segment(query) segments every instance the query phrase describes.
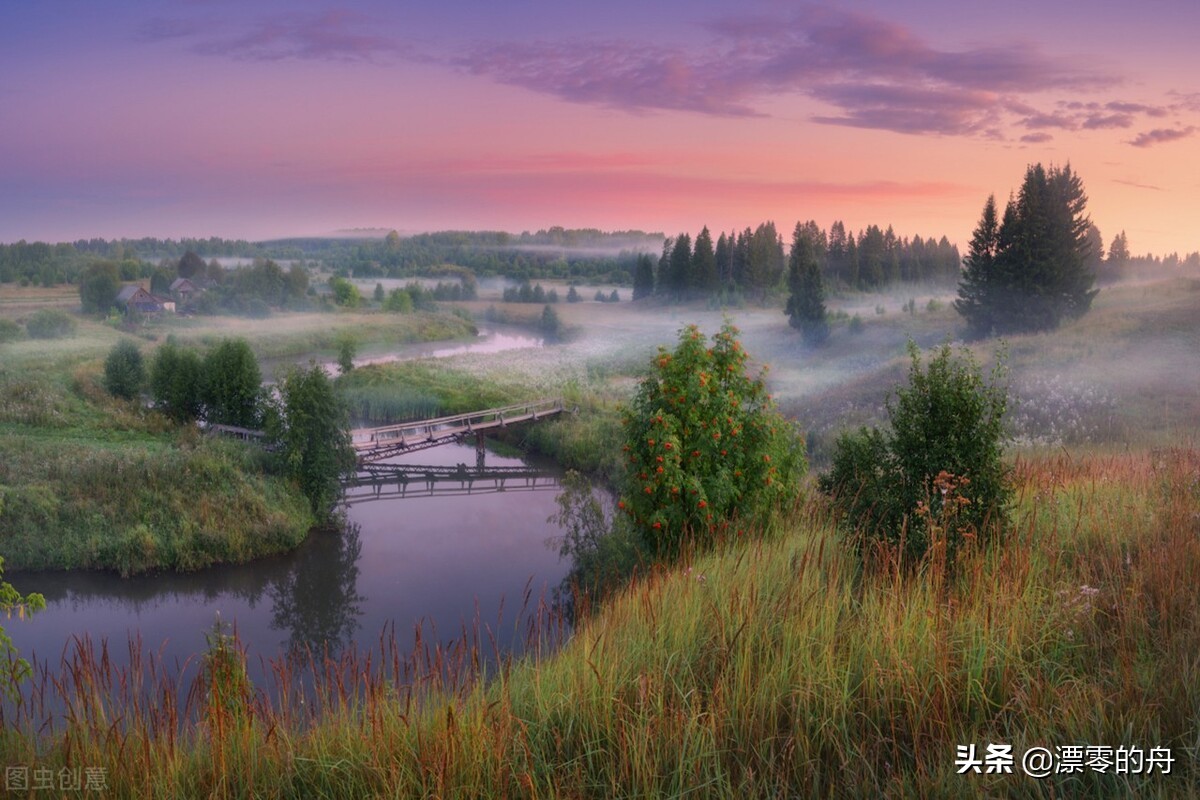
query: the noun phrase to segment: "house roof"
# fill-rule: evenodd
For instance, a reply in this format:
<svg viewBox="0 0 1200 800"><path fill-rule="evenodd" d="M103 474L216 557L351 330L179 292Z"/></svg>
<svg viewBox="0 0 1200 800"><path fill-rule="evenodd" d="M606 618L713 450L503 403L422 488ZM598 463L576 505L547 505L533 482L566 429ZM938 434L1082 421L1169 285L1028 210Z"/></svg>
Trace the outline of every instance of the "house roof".
<svg viewBox="0 0 1200 800"><path fill-rule="evenodd" d="M137 293L144 290L139 285L127 285L122 287L117 295L116 300L123 303L127 302L133 298Z"/></svg>
<svg viewBox="0 0 1200 800"><path fill-rule="evenodd" d="M180 277L174 280L168 290L174 292L182 290L195 290L196 287L194 283L187 278Z"/></svg>

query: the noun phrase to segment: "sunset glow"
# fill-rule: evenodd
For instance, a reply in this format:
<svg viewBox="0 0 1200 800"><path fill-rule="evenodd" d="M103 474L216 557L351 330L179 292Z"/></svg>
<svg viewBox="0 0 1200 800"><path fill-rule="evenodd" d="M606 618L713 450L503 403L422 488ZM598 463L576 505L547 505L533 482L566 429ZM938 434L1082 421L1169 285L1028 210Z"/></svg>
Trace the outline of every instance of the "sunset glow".
<svg viewBox="0 0 1200 800"><path fill-rule="evenodd" d="M1088 188L1090 214L1107 242L1123 228L1135 253L1200 250L1194 222L1200 203L1200 59L1191 37L1200 27L1200 6L1193 2L1093 3L1086 9L1065 0L968 8L942 0L797 4L776 2L606 3L586 10L555 3L444 2L413 11L393 3L264 2L84 3L53 1L5 3L0 25L0 241L130 237L326 235L347 228L535 230L553 225L660 231L730 230L771 218L787 230L798 220L893 225L900 234L943 235L964 244L989 192L1006 198L1030 162L1071 163Z"/></svg>

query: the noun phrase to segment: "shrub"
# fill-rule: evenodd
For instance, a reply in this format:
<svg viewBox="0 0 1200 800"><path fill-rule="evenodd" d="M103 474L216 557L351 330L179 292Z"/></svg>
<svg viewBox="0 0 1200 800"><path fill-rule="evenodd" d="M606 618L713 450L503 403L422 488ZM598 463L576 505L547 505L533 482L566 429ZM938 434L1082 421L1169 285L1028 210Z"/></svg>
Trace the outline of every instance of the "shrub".
<svg viewBox="0 0 1200 800"><path fill-rule="evenodd" d="M141 352L132 340L122 339L111 350L105 362L104 375L104 386L113 396L131 400L137 397L146 379L146 373Z"/></svg>
<svg viewBox="0 0 1200 800"><path fill-rule="evenodd" d="M190 421L198 417L202 409L203 365L200 356L194 350L180 348L169 341L157 350L150 372L151 393L156 405L176 422Z"/></svg>
<svg viewBox="0 0 1200 800"><path fill-rule="evenodd" d="M16 650L4 629L0 625L0 657L6 661L6 676L4 681L0 683L0 698L12 700L18 684L32 674L30 664L23 659L16 658ZM44 597L40 594L30 593L23 596L10 584L0 579L0 610L8 619L14 612L21 618L45 607ZM0 492L0 514L3 514L3 494ZM0 578L2 578L4 559L0 557Z"/></svg>
<svg viewBox="0 0 1200 800"><path fill-rule="evenodd" d="M21 334L21 328L15 321L7 319L0 319L0 343L4 343L14 341L20 338Z"/></svg>
<svg viewBox="0 0 1200 800"><path fill-rule="evenodd" d="M553 339L558 337L561 333L561 320L551 305L545 305L540 319L539 326L543 334L548 338Z"/></svg>
<svg viewBox="0 0 1200 800"><path fill-rule="evenodd" d="M361 305L362 299L357 287L348 280L344 278L335 276L329 280L329 285L334 297L334 301L338 305L352 308Z"/></svg>
<svg viewBox="0 0 1200 800"><path fill-rule="evenodd" d="M338 350L337 362L340 374L345 374L354 369L354 359L357 354L357 342L353 336L349 335L340 335L337 342Z"/></svg>
<svg viewBox="0 0 1200 800"><path fill-rule="evenodd" d="M81 274L79 282L79 291L83 313L105 314L112 307L121 288L120 275L116 264L107 261L92 264Z"/></svg>
<svg viewBox="0 0 1200 800"><path fill-rule="evenodd" d="M33 314L26 324L27 333L31 338L46 339L63 338L74 334L76 326L75 320L65 312L53 309L42 309Z"/></svg>
<svg viewBox="0 0 1200 800"><path fill-rule="evenodd" d="M864 324L861 318L857 313L850 320L848 324L848 329L851 334L861 334L864 330Z"/></svg>
<svg viewBox="0 0 1200 800"><path fill-rule="evenodd" d="M261 373L256 359L248 343L241 339L222 340L203 360L203 398L206 409L206 417L208 422L254 428L260 420Z"/></svg>
<svg viewBox="0 0 1200 800"><path fill-rule="evenodd" d="M298 484L309 501L314 515L323 522L329 520L333 505L340 493L340 479L343 473L353 468L354 456L351 444L346 410L325 370L315 363L306 368L293 368L278 382L279 408L268 416L268 433L279 442L285 473Z"/></svg>
<svg viewBox="0 0 1200 800"><path fill-rule="evenodd" d="M942 547L949 564L964 540L989 533L1004 524L1011 496L1008 469L1002 462L1003 419L1007 401L1006 390L999 384L1000 366L987 386L969 352L956 361L948 345L939 349L923 370L918 347L909 341L911 363L908 388L900 388L886 406L891 430L865 429L841 436L835 446L831 470L820 477L819 485L843 514L843 521L864 557L882 548L909 565L924 557L935 543Z"/></svg>
<svg viewBox="0 0 1200 800"><path fill-rule="evenodd" d="M775 410L761 377L752 378L746 374L747 355L736 338L737 329L726 323L710 344L694 325L683 329L674 354L660 348L623 419L628 460L627 481L619 506L626 511L652 551L660 556L676 554L686 538L705 543L736 520L748 522L763 518L776 504L796 497L798 479L806 467L803 445L790 426Z"/></svg>
<svg viewBox="0 0 1200 800"><path fill-rule="evenodd" d="M397 288L392 290L387 297L382 306L384 310L393 313L407 314L413 312L413 302L411 294L406 290Z"/></svg>

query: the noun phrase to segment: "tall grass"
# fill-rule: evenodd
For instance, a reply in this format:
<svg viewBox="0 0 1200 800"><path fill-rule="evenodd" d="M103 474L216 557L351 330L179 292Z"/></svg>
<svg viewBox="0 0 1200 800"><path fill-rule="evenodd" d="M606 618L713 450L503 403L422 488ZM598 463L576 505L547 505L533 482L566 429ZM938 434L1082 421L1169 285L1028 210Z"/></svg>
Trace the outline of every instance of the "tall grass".
<svg viewBox="0 0 1200 800"><path fill-rule="evenodd" d="M497 383L466 371L450 368L434 360L422 360L369 365L352 370L336 379L338 392L346 401L353 415L377 423L395 422L476 411L531 399L528 389L512 384Z"/></svg>
<svg viewBox="0 0 1200 800"><path fill-rule="evenodd" d="M225 694L217 704L201 679L185 713L162 700L132 706L120 687L148 685L158 666L113 682L101 657L43 671L25 697L59 696L76 710L64 723L38 735L31 713L4 720L0 760L56 768L68 763L103 766L117 796L311 797L316 796L797 796L978 797L993 796L1194 796L1200 789L1196 747L1200 730L1200 604L1193 578L1200 566L1200 455L1192 451L1160 451L1142 455L1030 458L1019 464L1018 522L1006 540L962 554L953 575L931 560L920 570L864 572L838 539L829 513L816 501L788 512L750 541L736 539L677 568L645 574L578 627L565 647L489 672L481 655L487 643L468 636L452 651L422 642L408 661L386 647L320 662L313 695L297 690L297 673L281 665L276 696ZM1059 774L1038 782L1018 774L957 775L956 744L1008 743L1019 755L1026 747L1080 744L1171 747L1176 761L1171 775Z"/></svg>

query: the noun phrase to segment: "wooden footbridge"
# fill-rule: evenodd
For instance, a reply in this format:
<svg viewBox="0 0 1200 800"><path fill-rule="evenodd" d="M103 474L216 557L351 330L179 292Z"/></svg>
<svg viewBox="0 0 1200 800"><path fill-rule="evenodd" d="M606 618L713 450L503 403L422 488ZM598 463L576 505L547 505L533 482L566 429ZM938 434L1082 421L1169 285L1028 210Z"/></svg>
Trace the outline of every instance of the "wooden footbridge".
<svg viewBox="0 0 1200 800"><path fill-rule="evenodd" d="M367 465L389 457L434 447L451 442L462 442L473 436L476 444L481 447L483 438L488 432L499 430L518 424L537 421L559 415L564 411L563 399L551 399L518 404L471 413L393 425L352 430L352 445L356 452L360 465Z"/></svg>
<svg viewBox="0 0 1200 800"><path fill-rule="evenodd" d="M364 464L343 486L343 499L346 504L352 505L393 498L494 493L512 491L538 491L556 489L561 485L561 477L558 473L527 466L469 468L465 463L454 466L438 466L375 464Z"/></svg>

